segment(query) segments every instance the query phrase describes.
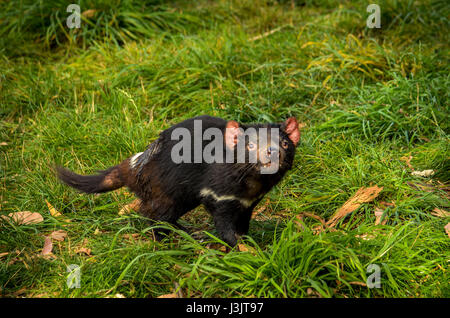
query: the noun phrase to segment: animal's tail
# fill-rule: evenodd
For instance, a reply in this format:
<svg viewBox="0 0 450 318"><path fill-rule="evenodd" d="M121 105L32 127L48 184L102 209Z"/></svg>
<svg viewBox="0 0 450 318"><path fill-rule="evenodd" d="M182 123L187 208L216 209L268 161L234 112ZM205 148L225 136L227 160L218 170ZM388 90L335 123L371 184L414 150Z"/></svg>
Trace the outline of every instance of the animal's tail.
<svg viewBox="0 0 450 318"><path fill-rule="evenodd" d="M103 171L98 171L98 174L94 175L80 175L60 166L56 167L56 171L59 178L62 182L82 192L89 193L101 193L111 191L117 189L126 185L127 177L127 165L123 163Z"/></svg>

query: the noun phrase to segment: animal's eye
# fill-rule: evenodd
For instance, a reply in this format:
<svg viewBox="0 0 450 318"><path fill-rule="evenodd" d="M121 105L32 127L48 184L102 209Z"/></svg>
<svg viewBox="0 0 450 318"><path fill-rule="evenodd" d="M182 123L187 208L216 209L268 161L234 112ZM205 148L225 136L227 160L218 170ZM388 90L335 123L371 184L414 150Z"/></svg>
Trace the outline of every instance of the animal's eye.
<svg viewBox="0 0 450 318"><path fill-rule="evenodd" d="M285 149L287 149L289 145L288 141L287 140L283 140L281 144L281 146Z"/></svg>
<svg viewBox="0 0 450 318"><path fill-rule="evenodd" d="M255 149L255 147L256 147L254 143L250 142L249 142L247 146L248 149L251 150Z"/></svg>

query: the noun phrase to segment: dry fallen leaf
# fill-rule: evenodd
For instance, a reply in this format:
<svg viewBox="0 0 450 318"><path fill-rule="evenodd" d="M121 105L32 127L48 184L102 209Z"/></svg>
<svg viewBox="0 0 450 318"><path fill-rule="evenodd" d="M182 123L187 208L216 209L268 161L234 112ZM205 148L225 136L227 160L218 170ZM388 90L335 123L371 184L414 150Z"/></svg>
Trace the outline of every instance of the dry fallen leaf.
<svg viewBox="0 0 450 318"><path fill-rule="evenodd" d="M85 254L89 256L91 255L91 249L90 249L86 247L88 244L88 239L86 238L84 238L82 242L82 243L75 247L74 252L78 254Z"/></svg>
<svg viewBox="0 0 450 318"><path fill-rule="evenodd" d="M360 286L367 287L367 284L363 282L355 281L351 282L348 283L351 285L356 285Z"/></svg>
<svg viewBox="0 0 450 318"><path fill-rule="evenodd" d="M416 176L425 177L429 177L433 175L435 173L434 170L428 169L430 170L416 171L411 172L411 175Z"/></svg>
<svg viewBox="0 0 450 318"><path fill-rule="evenodd" d="M446 232L450 239L450 223L449 223L444 227Z"/></svg>
<svg viewBox="0 0 450 318"><path fill-rule="evenodd" d="M268 213L268 211L266 212L266 211L270 206L270 200L268 199L266 199L264 203L260 205L260 207L252 212L252 214L251 218L256 220L258 221L262 221L267 219L268 217L262 213L265 212Z"/></svg>
<svg viewBox="0 0 450 318"><path fill-rule="evenodd" d="M411 161L413 157L411 155L407 157L405 156L400 158L401 161L405 161L405 162L410 169L413 170L414 170L414 169L410 162L411 162Z"/></svg>
<svg viewBox="0 0 450 318"><path fill-rule="evenodd" d="M141 236L140 235L139 233L133 233L131 234L125 234L124 233L123 238L133 240L137 239Z"/></svg>
<svg viewBox="0 0 450 318"><path fill-rule="evenodd" d="M390 207L395 207L395 202L391 202L391 203L383 201L382 201L378 203L381 203L379 204L385 207L392 206Z"/></svg>
<svg viewBox="0 0 450 318"><path fill-rule="evenodd" d="M84 247L80 247L75 249L75 253L80 254L87 254L85 255L91 256L91 249Z"/></svg>
<svg viewBox="0 0 450 318"><path fill-rule="evenodd" d="M10 219L16 223L20 225L21 224L35 224L39 223L43 221L43 218L41 214L34 212L27 211L24 211L20 212L16 212L8 214L8 216L2 216L2 218L6 220Z"/></svg>
<svg viewBox="0 0 450 318"><path fill-rule="evenodd" d="M12 294L15 297L17 297L25 293L26 291L27 293L27 288L25 287L22 288L16 291Z"/></svg>
<svg viewBox="0 0 450 318"><path fill-rule="evenodd" d="M9 144L6 142L0 142L0 146L6 146Z"/></svg>
<svg viewBox="0 0 450 318"><path fill-rule="evenodd" d="M140 199L136 199L130 203L126 205L120 210L118 214L121 215L125 215L131 213L131 211L136 211L138 210L141 203Z"/></svg>
<svg viewBox="0 0 450 318"><path fill-rule="evenodd" d="M45 201L48 207L50 213L53 217L57 217L63 215L58 211L46 200Z"/></svg>
<svg viewBox="0 0 450 318"><path fill-rule="evenodd" d="M434 208L432 213L430 214L440 217L450 217L450 212L448 212L442 209L436 208Z"/></svg>
<svg viewBox="0 0 450 318"><path fill-rule="evenodd" d="M314 214L315 213L307 212L303 212L299 214L302 216L305 216L318 220L321 224L325 226L326 224L325 220L319 216Z"/></svg>
<svg viewBox="0 0 450 318"><path fill-rule="evenodd" d="M167 294L156 297L158 298L177 298L177 294L175 293L170 293L172 294Z"/></svg>
<svg viewBox="0 0 450 318"><path fill-rule="evenodd" d="M300 220L298 221L294 221L295 224L300 227L301 230L305 229L304 228L301 223L300 221L301 221L303 221L304 216L317 220L322 224L316 225L311 228L314 234L317 235L323 232L326 228L331 231L335 231L336 230L332 228L328 228L328 226L323 218L310 212L302 212L297 216L295 217Z"/></svg>
<svg viewBox="0 0 450 318"><path fill-rule="evenodd" d="M386 219L385 217L383 221L381 221L382 215L383 217L384 210L379 208L376 208L374 212L376 218L375 225L379 225L380 224L385 225L387 221L387 217Z"/></svg>
<svg viewBox="0 0 450 318"><path fill-rule="evenodd" d="M51 237L46 236L45 239L44 246L41 253L42 255L46 255L51 254L51 253L53 246Z"/></svg>
<svg viewBox="0 0 450 318"><path fill-rule="evenodd" d="M362 187L348 200L344 204L333 216L326 224L331 227L335 226L339 220L359 208L362 203L366 203L371 201L375 199L379 194L382 191L383 187L379 187L376 185L369 188Z"/></svg>
<svg viewBox="0 0 450 318"><path fill-rule="evenodd" d="M238 244L238 250L242 252L247 252L250 250L243 244Z"/></svg>
<svg viewBox="0 0 450 318"><path fill-rule="evenodd" d="M238 250L241 252L248 252L252 254L252 255L256 255L257 253L256 251L253 247L245 245L245 244L240 243L239 245L238 243Z"/></svg>
<svg viewBox="0 0 450 318"><path fill-rule="evenodd" d="M94 16L97 11L98 10L93 9L89 9L81 13L82 16L88 18L90 18Z"/></svg>
<svg viewBox="0 0 450 318"><path fill-rule="evenodd" d="M218 250L222 252L226 252L227 250L225 246L219 243L208 243L206 247L207 249L211 249Z"/></svg>
<svg viewBox="0 0 450 318"><path fill-rule="evenodd" d="M67 232L66 232L62 230L57 230L59 231L55 231L50 234L50 237L55 240L59 241L63 241L66 236L67 238Z"/></svg>
<svg viewBox="0 0 450 318"><path fill-rule="evenodd" d="M3 252L5 253L0 253L0 258L9 254L9 252Z"/></svg>
<svg viewBox="0 0 450 318"><path fill-rule="evenodd" d="M307 290L307 295L313 298L322 298L322 297L319 292L318 293L315 289L308 287Z"/></svg>

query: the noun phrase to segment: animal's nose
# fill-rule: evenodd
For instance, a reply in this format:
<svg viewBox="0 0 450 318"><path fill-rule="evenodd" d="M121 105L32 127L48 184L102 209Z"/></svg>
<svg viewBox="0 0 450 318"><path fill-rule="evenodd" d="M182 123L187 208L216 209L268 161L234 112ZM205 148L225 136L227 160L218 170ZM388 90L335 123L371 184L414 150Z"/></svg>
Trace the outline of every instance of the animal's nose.
<svg viewBox="0 0 450 318"><path fill-rule="evenodd" d="M275 155L278 151L279 150L275 147L268 147L267 149L267 153L270 157L270 155Z"/></svg>

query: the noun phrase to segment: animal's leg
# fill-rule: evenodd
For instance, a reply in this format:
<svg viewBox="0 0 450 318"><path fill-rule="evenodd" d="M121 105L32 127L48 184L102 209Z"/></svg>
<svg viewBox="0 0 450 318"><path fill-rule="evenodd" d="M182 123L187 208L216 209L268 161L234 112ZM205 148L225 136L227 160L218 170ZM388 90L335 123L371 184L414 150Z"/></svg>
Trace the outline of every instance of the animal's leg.
<svg viewBox="0 0 450 318"><path fill-rule="evenodd" d="M251 208L245 210L238 214L235 223L236 233L240 236L245 235L247 234L249 229L249 225L253 209L249 209Z"/></svg>
<svg viewBox="0 0 450 318"><path fill-rule="evenodd" d="M216 229L221 239L228 244L233 247L237 244L237 233L236 224L238 215L243 212L241 206L235 202L229 201L231 202L222 202L209 209L212 214Z"/></svg>
<svg viewBox="0 0 450 318"><path fill-rule="evenodd" d="M178 207L160 204L156 204L155 202L146 202L141 205L141 213L145 216L149 217L151 224L158 222L165 222L170 224L177 228L187 232L189 231L177 222L179 215L185 214L180 212ZM166 229L158 228L153 230L157 240L161 240L164 236L169 234L170 230Z"/></svg>

